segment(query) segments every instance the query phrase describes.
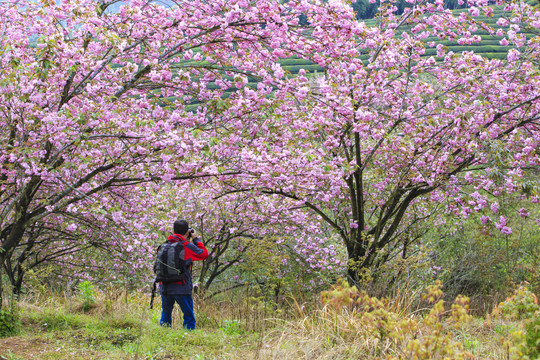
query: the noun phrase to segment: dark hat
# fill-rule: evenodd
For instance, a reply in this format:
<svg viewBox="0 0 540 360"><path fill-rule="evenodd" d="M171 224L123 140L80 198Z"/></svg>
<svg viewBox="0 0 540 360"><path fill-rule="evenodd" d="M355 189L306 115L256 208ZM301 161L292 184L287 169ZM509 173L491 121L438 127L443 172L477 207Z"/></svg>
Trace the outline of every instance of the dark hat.
<svg viewBox="0 0 540 360"><path fill-rule="evenodd" d="M174 221L174 225L173 228L174 234L180 234L182 235L188 232L189 226L187 221L185 220L179 220L181 219Z"/></svg>

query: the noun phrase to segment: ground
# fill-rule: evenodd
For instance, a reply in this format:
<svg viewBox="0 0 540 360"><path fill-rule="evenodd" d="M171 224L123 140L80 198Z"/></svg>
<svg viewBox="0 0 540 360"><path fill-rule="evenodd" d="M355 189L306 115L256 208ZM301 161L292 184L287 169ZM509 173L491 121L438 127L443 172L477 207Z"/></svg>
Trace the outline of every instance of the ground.
<svg viewBox="0 0 540 360"><path fill-rule="evenodd" d="M11 338L0 339L1 348L0 355L8 359L9 359L9 356L14 357L14 356L26 359L27 358L34 358L39 359L43 358L44 354L55 351L48 343L42 340L33 339L31 340L27 340L16 337L9 337Z"/></svg>
<svg viewBox="0 0 540 360"><path fill-rule="evenodd" d="M34 338L12 337L0 339L0 360L15 360L40 359L38 360L55 359L86 360L121 359L134 359L135 357L124 356L111 358L108 354L102 352L85 349L83 350L72 347L64 343L60 345L58 340L52 340L46 339L40 336Z"/></svg>

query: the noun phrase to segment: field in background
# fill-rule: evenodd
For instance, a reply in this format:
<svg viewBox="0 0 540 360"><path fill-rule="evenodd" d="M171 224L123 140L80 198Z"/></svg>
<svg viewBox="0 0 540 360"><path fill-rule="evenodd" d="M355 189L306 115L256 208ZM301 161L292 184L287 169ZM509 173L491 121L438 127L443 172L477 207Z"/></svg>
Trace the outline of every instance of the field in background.
<svg viewBox="0 0 540 360"><path fill-rule="evenodd" d="M473 35L479 35L483 40L479 43L460 45L458 41L442 40L436 37L427 37L424 42L434 42L436 45L441 44L447 47L447 51L451 51L455 53L460 53L466 51L473 51L477 54L489 59L506 59L508 51L513 47L509 46L501 46L500 41L505 37L493 35L479 27L479 30L473 33ZM297 59L292 58L279 61L282 65L283 69L293 74L297 74L301 68L312 73L317 72L319 73L324 72L324 68L302 59ZM485 23L498 30L499 26L496 23L499 18L507 13L503 10L504 6L500 5L498 6L493 6L493 16L488 17L483 14L475 18L478 22ZM437 51L435 47L427 49L423 57L436 56ZM377 26L377 19L364 20L368 26ZM451 11L456 15L469 10L467 9L460 9ZM533 34L525 32L527 39L533 37ZM368 58L367 55L361 59L367 62ZM500 27L507 31L510 27ZM527 2L534 5L535 0Z"/></svg>

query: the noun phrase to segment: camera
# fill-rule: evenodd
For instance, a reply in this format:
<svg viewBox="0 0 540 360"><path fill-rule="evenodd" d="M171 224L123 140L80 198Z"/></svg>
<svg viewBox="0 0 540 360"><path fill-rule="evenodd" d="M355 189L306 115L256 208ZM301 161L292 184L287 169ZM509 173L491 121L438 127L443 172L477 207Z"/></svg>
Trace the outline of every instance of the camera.
<svg viewBox="0 0 540 360"><path fill-rule="evenodd" d="M192 228L188 228L189 236L190 236L194 233L194 229Z"/></svg>

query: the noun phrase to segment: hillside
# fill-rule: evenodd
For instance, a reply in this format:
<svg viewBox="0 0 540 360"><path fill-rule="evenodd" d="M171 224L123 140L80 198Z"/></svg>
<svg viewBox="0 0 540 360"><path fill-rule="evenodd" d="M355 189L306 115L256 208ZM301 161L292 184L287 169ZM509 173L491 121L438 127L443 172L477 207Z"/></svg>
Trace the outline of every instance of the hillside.
<svg viewBox="0 0 540 360"><path fill-rule="evenodd" d="M457 41L441 40L436 37L428 37L425 42L435 42L435 45L442 44L448 47L448 51L452 51L456 53L467 51L472 51L485 57L491 59L495 58L500 59L505 59L511 46L501 46L500 41L504 38L499 36L489 34L487 31L480 29L473 34L480 35L482 39L481 43L466 45L460 45ZM310 72L324 72L323 68L306 60L295 58L290 58L280 61L283 68L292 74L296 74L300 69L304 69ZM488 17L483 14L477 18L478 22L483 22L495 28L499 28L496 23L499 18L505 14L504 6L493 6L493 17ZM436 54L436 49L433 47L426 50L425 56L432 56ZM371 26L377 26L377 19L369 19L364 22ZM453 11L454 14L457 14L468 11L468 9L458 9ZM527 39L536 35L530 33L526 33ZM528 3L535 4L536 0L529 0Z"/></svg>

